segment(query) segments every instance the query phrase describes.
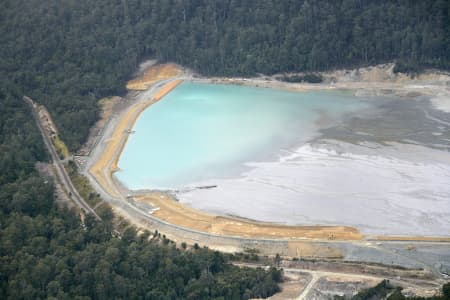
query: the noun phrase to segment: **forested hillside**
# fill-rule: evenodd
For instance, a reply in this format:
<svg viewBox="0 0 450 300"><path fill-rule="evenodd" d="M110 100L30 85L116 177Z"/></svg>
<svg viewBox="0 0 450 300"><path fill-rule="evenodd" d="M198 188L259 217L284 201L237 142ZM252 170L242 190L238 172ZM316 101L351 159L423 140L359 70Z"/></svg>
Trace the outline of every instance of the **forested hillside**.
<svg viewBox="0 0 450 300"><path fill-rule="evenodd" d="M98 113L96 102L103 96L124 93L125 82L143 59L150 58L176 62L208 75L248 75L296 71L313 71L339 67L359 66L396 60L417 67L450 68L449 1L418 1L332 0L328 1L224 0L2 0L0 6L0 299L80 299L143 298L147 299L206 298L243 298L268 295L276 291L280 273L276 271L238 269L227 264L224 255L201 249L184 251L156 242L147 242L130 230L120 239L111 236L111 221L99 222L88 219L84 229L75 214L55 208L51 183L39 177L34 169L35 163L48 158L30 112L21 99L24 94L30 96L48 108L58 127L62 138L72 150L76 150L84 140Z"/></svg>
<svg viewBox="0 0 450 300"><path fill-rule="evenodd" d="M202 299L233 299L268 296L279 290L277 283L281 278L281 272L274 269L267 271L260 269L242 269L228 264L228 258L220 253L201 248L189 250L177 249L174 244L162 237L148 241L149 234L137 235L132 228L125 229L121 239L112 236L112 222L110 209L96 210L104 218L101 223L88 215L83 226L77 214L55 208L52 182L40 177L34 169L35 161L47 159L39 133L31 117L29 109L17 94L7 94L0 89L0 171L0 299Z"/></svg>
<svg viewBox="0 0 450 300"><path fill-rule="evenodd" d="M139 62L146 58L156 58L162 61L173 61L192 68L204 74L237 75L269 74L278 72L314 70L365 65L397 60L413 65L449 68L450 42L449 2L444 0L422 1L393 0L387 1L365 0L300 1L254 0L243 1L231 0L198 1L180 0L93 0L2 0L0 13L1 76L14 84L24 93L28 94L47 106L53 115L65 141L72 150L79 147L97 116L96 102L101 96L124 93L124 82L135 69Z"/></svg>

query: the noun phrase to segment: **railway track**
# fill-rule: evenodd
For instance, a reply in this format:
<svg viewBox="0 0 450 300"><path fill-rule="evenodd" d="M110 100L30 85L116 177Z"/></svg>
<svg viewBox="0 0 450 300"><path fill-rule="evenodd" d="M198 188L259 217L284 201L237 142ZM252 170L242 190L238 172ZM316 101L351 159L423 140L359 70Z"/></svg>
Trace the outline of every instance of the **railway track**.
<svg viewBox="0 0 450 300"><path fill-rule="evenodd" d="M101 220L100 216L88 205L78 192L74 186L62 162L59 158L57 154L56 150L52 142L43 125L38 113L38 108L36 104L30 97L24 96L23 98L25 102L29 105L32 111L33 116L41 134L45 145L50 154L57 177L59 181L63 186L67 192L69 197L83 212L92 214L96 219Z"/></svg>

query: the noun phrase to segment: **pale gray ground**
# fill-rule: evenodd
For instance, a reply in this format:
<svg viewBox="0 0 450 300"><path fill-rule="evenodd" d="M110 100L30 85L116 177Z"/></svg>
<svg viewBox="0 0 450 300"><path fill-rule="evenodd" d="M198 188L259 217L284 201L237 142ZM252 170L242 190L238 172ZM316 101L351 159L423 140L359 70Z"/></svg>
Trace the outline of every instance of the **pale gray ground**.
<svg viewBox="0 0 450 300"><path fill-rule="evenodd" d="M180 201L194 207L215 213L234 215L252 219L289 224L342 224L358 227L368 234L426 235L450 236L450 113L436 109L426 97L410 95L403 97L372 97L366 98L374 107L358 113L347 116L336 125L321 130L321 134L310 142L295 149L281 153L279 161L247 163L250 170L243 173L240 178L226 179L213 179L196 183L192 186L217 185L214 189L193 190L178 194Z"/></svg>

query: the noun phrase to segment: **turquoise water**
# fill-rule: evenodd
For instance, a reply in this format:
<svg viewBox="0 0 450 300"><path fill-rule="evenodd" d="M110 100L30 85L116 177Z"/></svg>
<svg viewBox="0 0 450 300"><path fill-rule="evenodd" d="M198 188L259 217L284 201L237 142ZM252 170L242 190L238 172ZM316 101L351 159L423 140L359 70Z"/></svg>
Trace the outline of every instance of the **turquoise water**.
<svg viewBox="0 0 450 300"><path fill-rule="evenodd" d="M116 173L117 178L130 189L173 189L191 186L200 181L215 178L237 177L244 170L246 162L277 160L284 151L301 145L313 137L321 127L335 125L343 115L363 108L367 106L364 102L348 93L334 91L292 92L281 90L227 85L204 84L184 82L161 100L144 111L136 123L134 129L135 133L130 136L119 160L120 171Z"/></svg>

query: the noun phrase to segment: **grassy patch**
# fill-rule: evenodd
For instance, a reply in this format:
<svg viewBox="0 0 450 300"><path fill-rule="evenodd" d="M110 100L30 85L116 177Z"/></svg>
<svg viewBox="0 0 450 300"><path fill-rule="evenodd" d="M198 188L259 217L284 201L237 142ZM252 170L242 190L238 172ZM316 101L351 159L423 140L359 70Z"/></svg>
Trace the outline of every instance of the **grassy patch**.
<svg viewBox="0 0 450 300"><path fill-rule="evenodd" d="M57 136L54 136L52 140L55 147L58 155L60 158L61 159L65 159L69 157L70 155L69 151L67 147L63 141Z"/></svg>
<svg viewBox="0 0 450 300"><path fill-rule="evenodd" d="M78 192L82 197L92 208L96 205L102 201L100 195L94 190L90 184L89 180L84 176L78 173L77 168L74 162L70 161L66 168L73 183Z"/></svg>

